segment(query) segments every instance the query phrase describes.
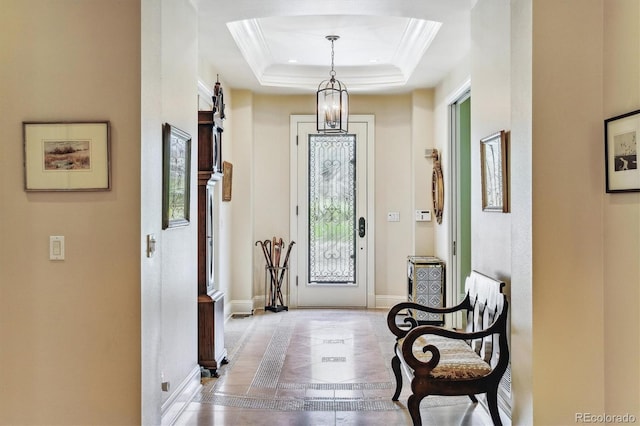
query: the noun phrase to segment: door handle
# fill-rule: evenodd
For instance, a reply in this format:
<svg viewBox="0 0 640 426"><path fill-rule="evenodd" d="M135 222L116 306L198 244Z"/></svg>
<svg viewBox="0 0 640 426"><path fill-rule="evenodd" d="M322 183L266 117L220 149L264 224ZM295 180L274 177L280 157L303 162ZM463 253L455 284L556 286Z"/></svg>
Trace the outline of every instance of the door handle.
<svg viewBox="0 0 640 426"><path fill-rule="evenodd" d="M365 236L366 234L366 222L364 217L360 217L359 220L358 231L361 238Z"/></svg>

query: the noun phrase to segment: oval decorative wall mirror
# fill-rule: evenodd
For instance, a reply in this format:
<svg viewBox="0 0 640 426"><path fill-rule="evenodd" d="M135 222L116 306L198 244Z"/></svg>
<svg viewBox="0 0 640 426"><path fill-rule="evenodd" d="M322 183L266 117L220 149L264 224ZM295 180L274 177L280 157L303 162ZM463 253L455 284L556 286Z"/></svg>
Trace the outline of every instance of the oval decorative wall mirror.
<svg viewBox="0 0 640 426"><path fill-rule="evenodd" d="M434 163L432 177L432 194L434 214L438 224L442 224L444 201L444 188L443 175L438 151L433 149L433 155Z"/></svg>

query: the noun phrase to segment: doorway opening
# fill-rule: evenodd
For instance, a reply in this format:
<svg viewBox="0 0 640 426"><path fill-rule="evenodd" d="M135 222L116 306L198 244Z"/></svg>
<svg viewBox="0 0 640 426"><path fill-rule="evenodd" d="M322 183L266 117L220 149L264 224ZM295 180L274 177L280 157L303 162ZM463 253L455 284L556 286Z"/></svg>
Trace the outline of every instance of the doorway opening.
<svg viewBox="0 0 640 426"><path fill-rule="evenodd" d="M464 281L471 271L471 241L472 237L471 222L471 93L467 87L449 106L450 116L450 158L451 206L449 210L450 238L451 243L449 264L451 265L447 292L448 298L447 305L452 306L458 303L464 295Z"/></svg>
<svg viewBox="0 0 640 426"><path fill-rule="evenodd" d="M316 133L315 115L292 115L291 121L291 239L296 241L290 264L291 288L291 305L299 307L360 307L375 306L373 259L373 166L374 118L370 115L349 117L349 134L328 135Z"/></svg>

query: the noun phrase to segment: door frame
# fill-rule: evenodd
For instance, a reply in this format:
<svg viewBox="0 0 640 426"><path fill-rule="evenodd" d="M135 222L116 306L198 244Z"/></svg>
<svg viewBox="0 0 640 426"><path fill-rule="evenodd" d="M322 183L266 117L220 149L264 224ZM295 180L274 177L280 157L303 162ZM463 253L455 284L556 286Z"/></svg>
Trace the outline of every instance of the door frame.
<svg viewBox="0 0 640 426"><path fill-rule="evenodd" d="M449 147L450 153L449 157L450 205L448 217L449 227L448 231L450 244L449 253L449 263L452 267L448 269L447 286L446 290L447 298L447 306L453 306L459 303L464 292L464 281L465 277L461 276L461 260L457 252L457 245L461 235L461 219L462 215L460 199L461 195L459 178L461 165L460 156L460 144L458 105L471 97L471 83L468 79L458 90L454 92L447 103L449 112ZM462 317L458 315L453 315L451 327L462 327ZM471 211L466 213L470 215Z"/></svg>
<svg viewBox="0 0 640 426"><path fill-rule="evenodd" d="M367 259L366 273L366 308L372 308L376 306L375 287L375 116L371 114L352 115L348 116L350 122L367 122L367 155L366 162L367 166L366 203L367 220L366 229ZM290 119L290 231L290 241L298 241L297 217L298 211L297 205L298 183L297 179L298 173L298 152L297 147L298 143L297 132L298 123L307 122L316 123L316 115L306 115L291 114ZM294 308L298 308L298 251L302 248L296 243L292 250L289 266L290 292L290 300L289 305Z"/></svg>

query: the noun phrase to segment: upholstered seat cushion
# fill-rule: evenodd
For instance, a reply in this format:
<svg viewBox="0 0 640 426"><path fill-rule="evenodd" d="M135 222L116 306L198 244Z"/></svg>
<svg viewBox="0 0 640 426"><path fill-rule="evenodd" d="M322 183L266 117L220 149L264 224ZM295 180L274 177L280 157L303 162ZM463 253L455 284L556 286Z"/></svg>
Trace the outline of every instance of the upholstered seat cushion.
<svg viewBox="0 0 640 426"><path fill-rule="evenodd" d="M431 371L429 376L435 379L467 379L478 378L487 375L492 371L490 365L481 359L464 340L452 339L435 335L422 335L414 342L413 353L417 359L424 362L428 362L431 358L431 352L424 353L421 349L429 343L437 347L440 353L440 360L436 368ZM404 342L404 338L398 340L398 347L401 348Z"/></svg>

